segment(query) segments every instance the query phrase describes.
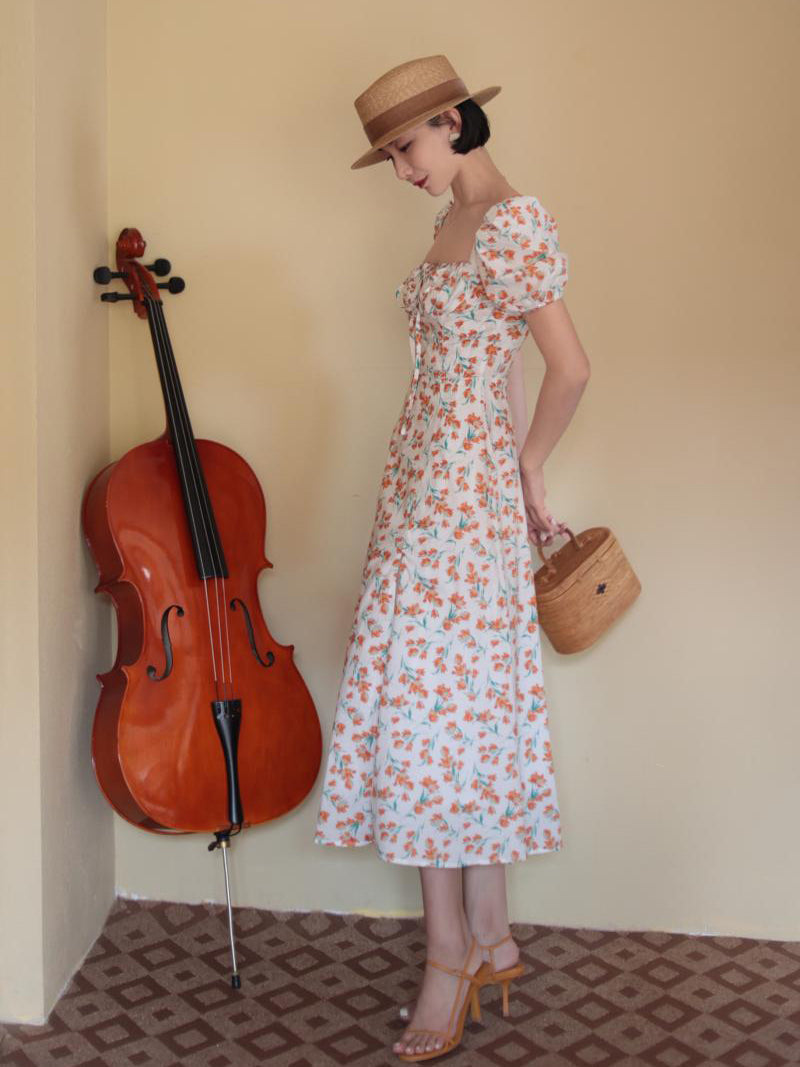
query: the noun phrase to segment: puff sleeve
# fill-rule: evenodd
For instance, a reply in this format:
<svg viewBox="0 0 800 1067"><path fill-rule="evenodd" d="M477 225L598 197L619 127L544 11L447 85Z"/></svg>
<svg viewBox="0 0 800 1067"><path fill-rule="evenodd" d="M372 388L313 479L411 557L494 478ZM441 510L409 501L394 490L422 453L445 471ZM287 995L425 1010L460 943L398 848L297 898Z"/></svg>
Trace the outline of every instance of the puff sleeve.
<svg viewBox="0 0 800 1067"><path fill-rule="evenodd" d="M541 307L562 297L568 277L568 255L559 248L557 222L534 196L518 196L494 205L485 217L476 239L478 270L484 290L490 302L506 313L522 315L535 308Z"/></svg>

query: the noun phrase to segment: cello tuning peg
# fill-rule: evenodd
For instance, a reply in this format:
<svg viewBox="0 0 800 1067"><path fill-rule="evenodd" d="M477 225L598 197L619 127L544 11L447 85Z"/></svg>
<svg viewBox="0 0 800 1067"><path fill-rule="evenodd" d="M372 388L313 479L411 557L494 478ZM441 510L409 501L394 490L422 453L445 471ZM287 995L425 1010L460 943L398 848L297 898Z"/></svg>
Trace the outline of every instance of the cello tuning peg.
<svg viewBox="0 0 800 1067"><path fill-rule="evenodd" d="M93 273L94 280L99 284L108 284L113 278L120 278L123 276L122 272L113 272L106 266L102 266L95 269Z"/></svg>
<svg viewBox="0 0 800 1067"><path fill-rule="evenodd" d="M171 269L171 265L170 261L164 258L158 258L153 263L148 265L147 268L157 275L160 276L164 276L170 273Z"/></svg>
<svg viewBox="0 0 800 1067"><path fill-rule="evenodd" d="M175 276L165 283L158 283L157 287L160 289L166 289L173 294L177 294L183 291L185 287L185 282L182 278Z"/></svg>
<svg viewBox="0 0 800 1067"><path fill-rule="evenodd" d="M113 292L111 293L105 293L101 294L101 300L108 302L116 302L124 300L133 300L133 296L130 294L122 294Z"/></svg>

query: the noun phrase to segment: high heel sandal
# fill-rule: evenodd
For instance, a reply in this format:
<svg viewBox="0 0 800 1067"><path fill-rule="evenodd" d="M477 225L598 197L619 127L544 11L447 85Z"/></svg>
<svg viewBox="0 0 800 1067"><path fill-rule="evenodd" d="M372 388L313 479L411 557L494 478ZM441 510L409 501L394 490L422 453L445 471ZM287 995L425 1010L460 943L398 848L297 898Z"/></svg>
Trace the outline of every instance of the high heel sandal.
<svg viewBox="0 0 800 1067"><path fill-rule="evenodd" d="M490 961L485 961L474 975L480 987L498 982L502 984L503 999L502 1008L504 1018L509 1015L509 1001L508 997L509 985L513 979L522 975L525 969L524 964L520 961L510 968L505 968L500 971L496 969L494 961L494 949L512 938L512 934L510 933L499 941L488 946L476 941L476 943L481 950L488 949L490 956ZM409 1019L409 1011L406 1005L399 1008L399 1017L405 1020Z"/></svg>
<svg viewBox="0 0 800 1067"><path fill-rule="evenodd" d="M510 981L523 974L525 969L524 965L520 960L513 966L498 971L495 966L494 959L494 949L512 939L512 934L510 933L499 941L489 945L478 943L479 948L488 950L490 955L489 972L485 974L482 984L491 984L497 982L502 983L503 1001L502 1009L504 1018L508 1016L509 1012L508 992Z"/></svg>
<svg viewBox="0 0 800 1067"><path fill-rule="evenodd" d="M445 1031L415 1028L405 1031L408 1035L416 1033L431 1035L445 1039L441 1047L414 1053L405 1052L395 1053L401 1060L412 1062L433 1059L452 1051L461 1041L468 1006L471 1008L472 1021L481 1021L480 1005L478 991L482 984L487 964L483 962L475 973L471 974L465 970L451 968L429 958L425 962L447 973L460 977L448 1023L448 1027ZM464 979L469 983L469 991L458 1009ZM477 942L473 935L468 949L465 964L469 961ZM458 1010L454 1028L454 1016Z"/></svg>

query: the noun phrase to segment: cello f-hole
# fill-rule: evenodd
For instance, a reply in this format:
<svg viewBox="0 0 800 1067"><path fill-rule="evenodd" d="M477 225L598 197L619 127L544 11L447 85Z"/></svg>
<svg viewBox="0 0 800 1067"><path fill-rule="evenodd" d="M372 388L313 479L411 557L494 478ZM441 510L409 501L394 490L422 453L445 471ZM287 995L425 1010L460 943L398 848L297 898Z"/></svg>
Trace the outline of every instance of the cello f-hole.
<svg viewBox="0 0 800 1067"><path fill-rule="evenodd" d="M240 598L236 597L230 601L230 606L232 610L236 610L237 603L241 606L248 635L249 643L254 656L261 666L266 667L271 667L275 659L274 654L270 651L267 652L267 663L262 659L259 653L256 645L254 632L249 612L247 606Z"/></svg>
<svg viewBox="0 0 800 1067"><path fill-rule="evenodd" d="M169 613L175 608L178 616L184 616L184 610L180 605L172 604L162 613L161 626L162 643L164 647L165 661L165 667L163 673L159 676L155 667L150 664L147 668L147 674L153 680L158 682L163 680L171 673L173 662L172 646L169 631Z"/></svg>

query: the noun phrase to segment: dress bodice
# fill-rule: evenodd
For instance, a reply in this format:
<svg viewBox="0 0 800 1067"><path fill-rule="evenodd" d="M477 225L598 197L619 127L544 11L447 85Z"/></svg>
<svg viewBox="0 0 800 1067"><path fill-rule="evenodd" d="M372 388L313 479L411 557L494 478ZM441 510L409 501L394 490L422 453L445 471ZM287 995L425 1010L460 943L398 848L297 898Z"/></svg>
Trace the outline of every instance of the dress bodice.
<svg viewBox="0 0 800 1067"><path fill-rule="evenodd" d="M558 247L556 223L534 196L515 196L495 204L485 213L476 232L469 260L458 262L432 263L425 261L416 266L398 286L394 295L408 315L412 376L399 434L408 435L410 415L421 381L425 376L453 387L458 379L468 384L478 378L485 387L500 379L504 384L512 359L527 334L526 312L560 297L567 279L567 256ZM436 216L433 233L436 237L452 204L452 200Z"/></svg>

